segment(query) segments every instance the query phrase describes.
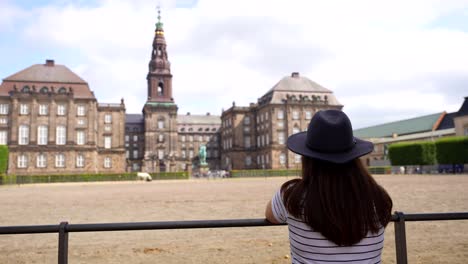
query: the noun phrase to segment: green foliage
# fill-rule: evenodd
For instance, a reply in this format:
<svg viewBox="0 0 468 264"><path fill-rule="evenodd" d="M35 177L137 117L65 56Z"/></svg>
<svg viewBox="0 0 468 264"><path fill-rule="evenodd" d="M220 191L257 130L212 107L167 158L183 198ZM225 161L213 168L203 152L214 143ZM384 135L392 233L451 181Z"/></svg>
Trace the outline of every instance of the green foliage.
<svg viewBox="0 0 468 264"><path fill-rule="evenodd" d="M0 185L5 184L17 184L40 183L48 183L71 182L85 182L108 181L133 181L138 180L137 173L130 173L101 174L72 174L50 175L0 175ZM166 172L162 173L151 173L153 180L164 179L188 179L188 172Z"/></svg>
<svg viewBox="0 0 468 264"><path fill-rule="evenodd" d="M464 136L459 137L448 137L439 139L435 142L436 148L436 153L437 159L439 164L464 164L468 163L468 137Z"/></svg>
<svg viewBox="0 0 468 264"><path fill-rule="evenodd" d="M389 157L392 165L431 165L436 163L435 146L434 142L426 141L420 142L402 142L389 145Z"/></svg>
<svg viewBox="0 0 468 264"><path fill-rule="evenodd" d="M150 173L151 176L153 180L161 180L178 179L189 179L189 175L188 172L159 172L157 173Z"/></svg>
<svg viewBox="0 0 468 264"><path fill-rule="evenodd" d="M285 170L287 169L279 170L268 169L266 170L259 169L257 170L233 170L229 173L231 173L231 177L263 177L284 176L299 176L301 175L301 171L296 169L292 170Z"/></svg>
<svg viewBox="0 0 468 264"><path fill-rule="evenodd" d="M8 146L6 145L0 145L0 174L2 174L6 173L8 165L8 154L9 156Z"/></svg>
<svg viewBox="0 0 468 264"><path fill-rule="evenodd" d="M369 166L368 169L369 173L374 174L390 174L391 172L391 166Z"/></svg>

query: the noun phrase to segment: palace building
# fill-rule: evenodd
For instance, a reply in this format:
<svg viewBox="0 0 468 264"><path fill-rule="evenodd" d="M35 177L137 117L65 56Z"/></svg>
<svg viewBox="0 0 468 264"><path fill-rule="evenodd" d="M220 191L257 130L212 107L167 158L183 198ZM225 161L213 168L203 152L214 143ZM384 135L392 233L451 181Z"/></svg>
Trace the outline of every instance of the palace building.
<svg viewBox="0 0 468 264"><path fill-rule="evenodd" d="M7 144L9 148L9 154L8 173L20 175L29 174L97 173L107 173L120 172L125 169L124 144L123 140L124 132L125 106L123 100L119 103L109 104L98 103L87 82L82 79L65 66L56 64L53 60L48 60L43 64L33 65L4 79L0 87L0 144Z"/></svg>
<svg viewBox="0 0 468 264"><path fill-rule="evenodd" d="M8 172L14 174L109 173L129 171L160 172L189 171L198 169L200 146L206 146L206 161L210 169L279 169L296 168L300 162L300 157L287 150L285 143L289 135L306 130L310 120L317 111L325 109L343 109L332 91L295 72L283 78L255 102L247 106L236 106L234 102L231 108L222 111L221 115L205 114L179 114L173 92L171 67L162 23L159 14L148 65L147 82L147 97L141 114L125 113L124 99L119 103L98 103L87 82L65 66L56 64L53 60L47 60L45 64L33 65L4 79L0 87L0 144L7 144L10 150Z"/></svg>

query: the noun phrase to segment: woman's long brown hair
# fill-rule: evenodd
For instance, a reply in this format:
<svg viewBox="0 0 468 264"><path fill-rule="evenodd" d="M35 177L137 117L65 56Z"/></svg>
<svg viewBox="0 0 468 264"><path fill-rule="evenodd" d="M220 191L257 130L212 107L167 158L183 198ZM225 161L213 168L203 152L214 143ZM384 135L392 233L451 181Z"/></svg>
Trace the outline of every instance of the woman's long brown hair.
<svg viewBox="0 0 468 264"><path fill-rule="evenodd" d="M357 243L365 237L368 232L377 233L381 227L385 227L391 219L392 201L387 192L373 178L358 158L344 164L337 164L310 158L302 156L302 179L294 179L283 184L281 188L285 205L289 213L293 216L304 221L315 231L319 232L330 241L342 246L349 246Z"/></svg>

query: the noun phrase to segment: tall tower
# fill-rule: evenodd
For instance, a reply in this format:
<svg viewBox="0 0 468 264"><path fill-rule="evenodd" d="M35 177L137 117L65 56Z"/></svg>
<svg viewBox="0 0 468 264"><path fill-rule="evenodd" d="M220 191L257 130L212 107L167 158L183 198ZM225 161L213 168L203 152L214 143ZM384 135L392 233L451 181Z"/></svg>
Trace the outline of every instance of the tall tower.
<svg viewBox="0 0 468 264"><path fill-rule="evenodd" d="M151 59L149 63L149 71L147 76L148 86L148 101L153 102L173 102L172 93L172 77L166 47L166 43L164 35L163 24L161 21L160 10L158 10L158 21L156 24L155 36L153 41L152 48Z"/></svg>
<svg viewBox="0 0 468 264"><path fill-rule="evenodd" d="M158 21L156 24L155 34L152 46L151 58L149 64L149 71L147 75L148 95L147 100L143 109L145 136L145 153L143 165L143 170L148 172L171 171L176 171L177 145L177 112L178 108L174 101L172 94L172 76L166 48L167 47L164 35L163 24L161 20L160 10L158 10Z"/></svg>

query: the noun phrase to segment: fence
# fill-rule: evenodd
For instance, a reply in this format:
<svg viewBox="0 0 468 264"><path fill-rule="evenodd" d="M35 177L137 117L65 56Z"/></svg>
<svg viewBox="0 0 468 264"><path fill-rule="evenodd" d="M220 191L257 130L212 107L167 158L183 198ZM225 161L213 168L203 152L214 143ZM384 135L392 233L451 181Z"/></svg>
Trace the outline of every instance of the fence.
<svg viewBox="0 0 468 264"><path fill-rule="evenodd" d="M118 223L82 224L68 224L68 222L63 222L58 225L15 226L6 226L0 227L0 235L13 234L58 233L58 264L68 264L68 234L71 232L89 232L112 231L146 230L177 229L212 228L241 227L274 226L265 219L231 219L229 220L210 220L188 221L145 222ZM406 235L405 226L405 222L410 221L427 221L450 220L468 220L468 212L439 213L423 214L405 214L402 212L395 212L391 219L394 223L395 231L395 236L396 258L398 264L407 264L407 258Z"/></svg>

